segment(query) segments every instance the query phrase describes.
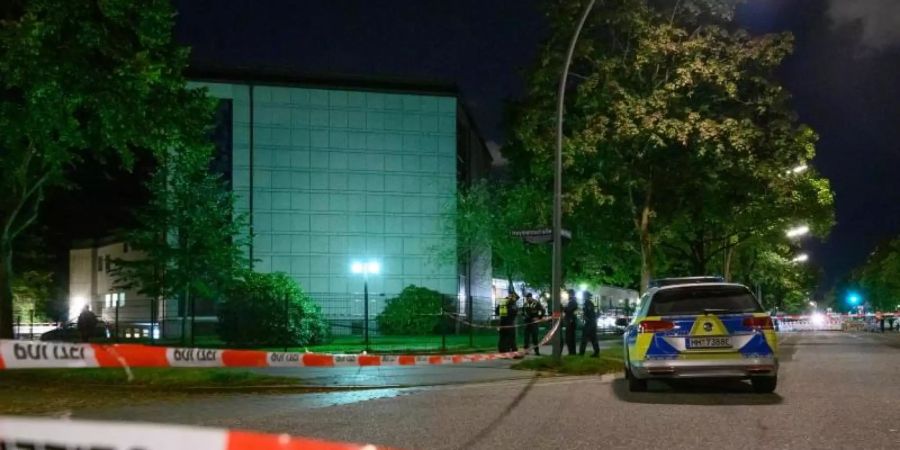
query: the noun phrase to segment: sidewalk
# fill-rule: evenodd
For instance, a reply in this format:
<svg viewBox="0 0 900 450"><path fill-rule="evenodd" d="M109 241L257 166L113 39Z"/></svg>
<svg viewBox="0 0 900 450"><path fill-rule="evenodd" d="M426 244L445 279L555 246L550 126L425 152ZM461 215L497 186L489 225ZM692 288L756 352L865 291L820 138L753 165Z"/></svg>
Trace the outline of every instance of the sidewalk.
<svg viewBox="0 0 900 450"><path fill-rule="evenodd" d="M380 366L321 368L275 368L253 369L254 372L275 376L294 377L304 380L304 384L315 386L407 387L476 383L532 378L534 372L509 369L517 360L494 360L475 363L466 363L450 365L418 366ZM601 350L619 344L619 340L604 340L599 342ZM552 355L552 347L545 346L541 348L541 355Z"/></svg>

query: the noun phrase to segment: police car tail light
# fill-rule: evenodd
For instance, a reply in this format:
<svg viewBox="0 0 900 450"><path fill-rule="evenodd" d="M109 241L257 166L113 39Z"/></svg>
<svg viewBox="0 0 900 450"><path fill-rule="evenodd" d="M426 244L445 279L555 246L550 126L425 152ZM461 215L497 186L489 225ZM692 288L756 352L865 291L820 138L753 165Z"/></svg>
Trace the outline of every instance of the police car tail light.
<svg viewBox="0 0 900 450"><path fill-rule="evenodd" d="M645 320L639 323L639 332L644 333L650 333L666 331L674 329L675 325L673 322L666 321L660 320Z"/></svg>
<svg viewBox="0 0 900 450"><path fill-rule="evenodd" d="M772 321L771 317L765 316L767 317L749 317L743 320L743 326L749 328L759 330L770 330L774 329L773 321Z"/></svg>

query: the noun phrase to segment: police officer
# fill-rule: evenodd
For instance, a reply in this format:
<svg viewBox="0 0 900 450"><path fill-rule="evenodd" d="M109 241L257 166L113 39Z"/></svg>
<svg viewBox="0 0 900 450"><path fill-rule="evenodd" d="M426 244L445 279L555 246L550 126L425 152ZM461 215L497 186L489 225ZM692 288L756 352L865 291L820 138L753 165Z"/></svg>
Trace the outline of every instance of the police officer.
<svg viewBox="0 0 900 450"><path fill-rule="evenodd" d="M516 303L518 296L515 292L511 292L504 300L499 303L495 309L495 313L499 318L499 332L498 351L502 353L517 350L516 341L515 321L518 313L518 308Z"/></svg>
<svg viewBox="0 0 900 450"><path fill-rule="evenodd" d="M576 334L577 322L576 314L578 307L574 290L568 290L568 300L563 311L563 322L565 326L565 340L569 355L576 355L576 343L575 338Z"/></svg>
<svg viewBox="0 0 900 450"><path fill-rule="evenodd" d="M97 316L89 309L88 305L85 305L82 310L77 319L76 326L79 332L81 339L81 341L86 343L90 341L90 338L95 332L98 322Z"/></svg>
<svg viewBox="0 0 900 450"><path fill-rule="evenodd" d="M597 310L592 300L592 295L588 292L584 293L583 313L584 325L582 331L582 335L579 354L583 356L585 353L587 343L590 342L593 349L592 357L599 357L599 347L597 335Z"/></svg>
<svg viewBox="0 0 900 450"><path fill-rule="evenodd" d="M530 346L534 346L535 355L540 355L540 349L538 346L538 329L539 321L544 318L546 312L542 304L532 297L532 293L527 293L525 297L525 301L523 309L523 313L525 325L524 342L524 347L526 351Z"/></svg>

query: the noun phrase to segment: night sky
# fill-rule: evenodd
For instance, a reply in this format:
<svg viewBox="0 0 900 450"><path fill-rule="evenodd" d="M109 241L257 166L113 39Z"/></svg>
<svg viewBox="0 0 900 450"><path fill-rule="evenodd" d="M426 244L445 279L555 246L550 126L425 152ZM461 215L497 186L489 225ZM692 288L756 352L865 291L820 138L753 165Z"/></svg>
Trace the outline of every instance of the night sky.
<svg viewBox="0 0 900 450"><path fill-rule="evenodd" d="M487 141L503 144L506 102L523 94L523 75L532 62L546 30L537 0L306 0L298 2L217 0L179 1L178 39L192 48L195 65L290 68L305 74L367 75L453 82L458 85ZM786 63L779 77L793 94L800 119L822 135L814 166L831 179L837 196L837 226L825 242L804 242L814 261L826 269L828 284L862 262L878 241L900 233L900 27L900 0L753 0L740 8L737 22L755 33L791 30L797 37L795 54Z"/></svg>

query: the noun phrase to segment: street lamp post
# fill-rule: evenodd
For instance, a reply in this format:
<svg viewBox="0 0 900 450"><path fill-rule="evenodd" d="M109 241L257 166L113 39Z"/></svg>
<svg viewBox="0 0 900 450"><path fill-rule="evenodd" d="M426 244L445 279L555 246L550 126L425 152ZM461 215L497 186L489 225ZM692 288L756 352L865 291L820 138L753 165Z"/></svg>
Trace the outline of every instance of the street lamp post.
<svg viewBox="0 0 900 450"><path fill-rule="evenodd" d="M355 274L362 274L364 279L364 344L366 352L370 351L369 330L369 310L368 287L368 278L369 274L378 274L380 271L380 265L377 261L371 260L369 262L365 262L354 261L351 265L351 271Z"/></svg>
<svg viewBox="0 0 900 450"><path fill-rule="evenodd" d="M596 0L590 0L582 15L570 42L559 85L557 120L557 135L554 171L553 224L552 231L553 242L551 291L553 307L552 315L557 320L561 320L562 258L562 225L561 221L562 207L562 153L563 131L563 114L565 90L570 64L573 56L575 45L585 22ZM554 360L560 360L562 355L561 334L559 329L552 339L553 351Z"/></svg>

